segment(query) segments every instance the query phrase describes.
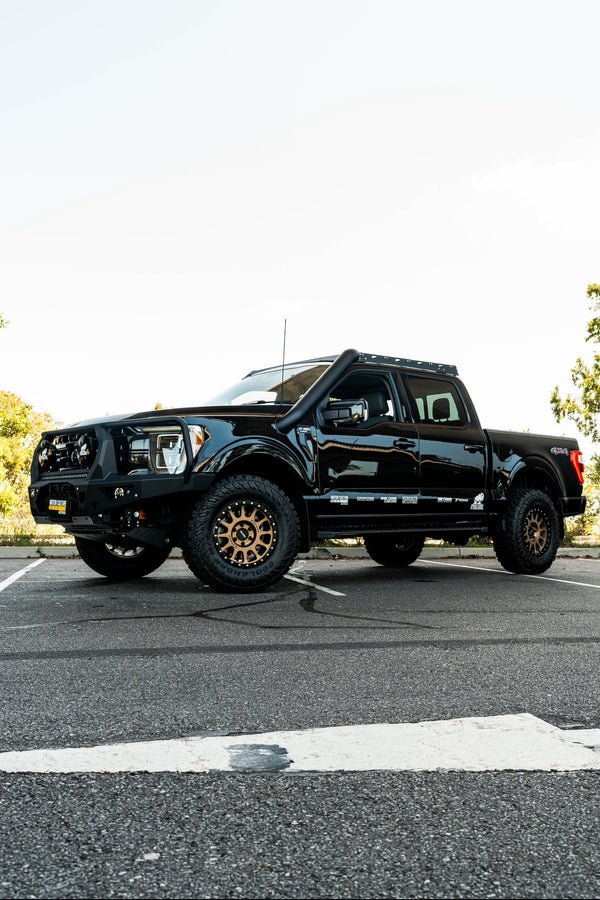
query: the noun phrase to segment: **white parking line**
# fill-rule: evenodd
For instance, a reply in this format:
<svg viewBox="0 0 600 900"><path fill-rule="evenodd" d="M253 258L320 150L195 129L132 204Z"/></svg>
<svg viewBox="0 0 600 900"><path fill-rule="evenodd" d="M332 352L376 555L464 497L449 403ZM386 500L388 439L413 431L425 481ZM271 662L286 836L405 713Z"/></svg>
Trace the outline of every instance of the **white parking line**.
<svg viewBox="0 0 600 900"><path fill-rule="evenodd" d="M0 583L0 593L13 583L25 575L29 571L47 560L44 558L40 558L12 575Z"/></svg>
<svg viewBox="0 0 600 900"><path fill-rule="evenodd" d="M309 580L300 578L296 576L287 573L284 577L289 580L312 587L317 590L331 594L337 596L346 596L344 593L319 585Z"/></svg>
<svg viewBox="0 0 600 900"><path fill-rule="evenodd" d="M203 772L214 771L307 773L350 771L576 771L600 769L600 754L593 747L600 743L600 730L587 730L578 738L578 731L564 731L529 714L519 714L414 723L358 725L256 734L196 737L80 748L50 749L0 753L0 772Z"/></svg>
<svg viewBox="0 0 600 900"><path fill-rule="evenodd" d="M478 571L492 572L502 575L512 575L516 574L503 569L472 565L435 561L429 559L421 561L427 565L438 565L448 567L452 567L465 568ZM552 577L543 575L523 574L522 577L538 579L552 582L592 588L600 590L600 584L595 584Z"/></svg>

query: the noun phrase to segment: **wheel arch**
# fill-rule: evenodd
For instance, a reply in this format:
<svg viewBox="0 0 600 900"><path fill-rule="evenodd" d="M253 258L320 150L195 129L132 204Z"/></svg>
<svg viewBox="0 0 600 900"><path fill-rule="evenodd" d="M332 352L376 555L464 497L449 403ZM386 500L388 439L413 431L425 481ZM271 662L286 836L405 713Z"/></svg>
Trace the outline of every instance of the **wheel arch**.
<svg viewBox="0 0 600 900"><path fill-rule="evenodd" d="M507 493L520 489L536 489L548 494L558 507L560 507L561 488L555 473L549 465L542 459L530 458L521 461L513 470L507 483Z"/></svg>
<svg viewBox="0 0 600 900"><path fill-rule="evenodd" d="M258 451L254 447L250 447L247 451L225 461L216 474L215 484L229 477L242 474L260 477L276 485L287 494L294 505L300 522L300 549L303 553L310 548L310 531L304 494L306 490L306 483L296 462L293 458L284 457L279 453L274 453L264 448Z"/></svg>
<svg viewBox="0 0 600 900"><path fill-rule="evenodd" d="M555 472L542 458L529 458L521 461L511 473L506 488L507 497L519 490L538 490L543 492L551 499L555 506L559 517L560 534L561 540L564 536L564 519L561 499L562 493L560 485Z"/></svg>

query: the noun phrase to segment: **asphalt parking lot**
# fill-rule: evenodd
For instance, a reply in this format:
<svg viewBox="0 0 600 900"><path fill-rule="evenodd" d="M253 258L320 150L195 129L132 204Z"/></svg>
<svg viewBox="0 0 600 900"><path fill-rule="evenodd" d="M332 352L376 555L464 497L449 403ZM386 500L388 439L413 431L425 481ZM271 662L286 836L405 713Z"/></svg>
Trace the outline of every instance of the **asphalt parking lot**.
<svg viewBox="0 0 600 900"><path fill-rule="evenodd" d="M600 560L561 558L543 578L507 575L493 559L423 559L402 572L391 572L366 560L300 559L289 577L261 595L215 594L192 577L181 560L171 559L151 577L123 584L107 583L75 559L1 559L0 564L0 751L7 753L234 736L241 747L251 736L357 727L525 716L569 737L585 734L591 759L590 736L599 728ZM468 769L469 745L464 739L467 762L425 770L388 768L383 758L361 772L339 766L326 773L246 766L243 770L173 771L167 754L161 771L5 771L0 761L1 897L597 897L600 892L598 772L584 762L573 767Z"/></svg>

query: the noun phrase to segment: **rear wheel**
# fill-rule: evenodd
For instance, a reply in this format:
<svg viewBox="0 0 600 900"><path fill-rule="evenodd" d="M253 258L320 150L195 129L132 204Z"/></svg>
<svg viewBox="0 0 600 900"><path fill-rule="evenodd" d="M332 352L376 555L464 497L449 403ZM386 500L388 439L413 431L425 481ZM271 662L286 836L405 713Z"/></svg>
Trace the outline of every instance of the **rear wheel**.
<svg viewBox="0 0 600 900"><path fill-rule="evenodd" d="M171 547L156 548L152 547L123 545L116 542L99 542L77 537L75 541L78 552L82 559L91 569L112 580L126 580L142 577L157 569L166 559L170 552Z"/></svg>
<svg viewBox="0 0 600 900"><path fill-rule="evenodd" d="M364 537L365 546L369 555L373 560L381 565L394 568L403 568L413 563L421 554L424 543L424 538L416 535L396 533L398 534L372 534Z"/></svg>
<svg viewBox="0 0 600 900"><path fill-rule="evenodd" d="M552 564L556 556L560 538L559 517L556 507L548 495L538 490L521 489L515 492L508 500L503 530L498 532L494 538L494 548L498 559L504 568L512 572L522 574L536 574L546 571Z"/></svg>
<svg viewBox="0 0 600 900"><path fill-rule="evenodd" d="M278 486L258 476L237 475L220 482L196 504L190 516L184 533L183 548L184 559L193 573L202 581L220 590L244 592L259 591L275 583L289 570L296 556L299 538L299 525L296 511L290 499Z"/></svg>

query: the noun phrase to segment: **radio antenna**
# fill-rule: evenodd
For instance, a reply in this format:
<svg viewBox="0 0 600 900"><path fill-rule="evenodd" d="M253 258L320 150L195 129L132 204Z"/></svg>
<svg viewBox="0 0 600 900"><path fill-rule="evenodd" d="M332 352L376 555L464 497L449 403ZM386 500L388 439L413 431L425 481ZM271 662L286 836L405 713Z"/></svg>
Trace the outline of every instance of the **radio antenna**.
<svg viewBox="0 0 600 900"><path fill-rule="evenodd" d="M280 403L284 403L284 380L285 366L286 344L287 320L288 319L284 319L283 349L282 360L281 384L280 397Z"/></svg>

